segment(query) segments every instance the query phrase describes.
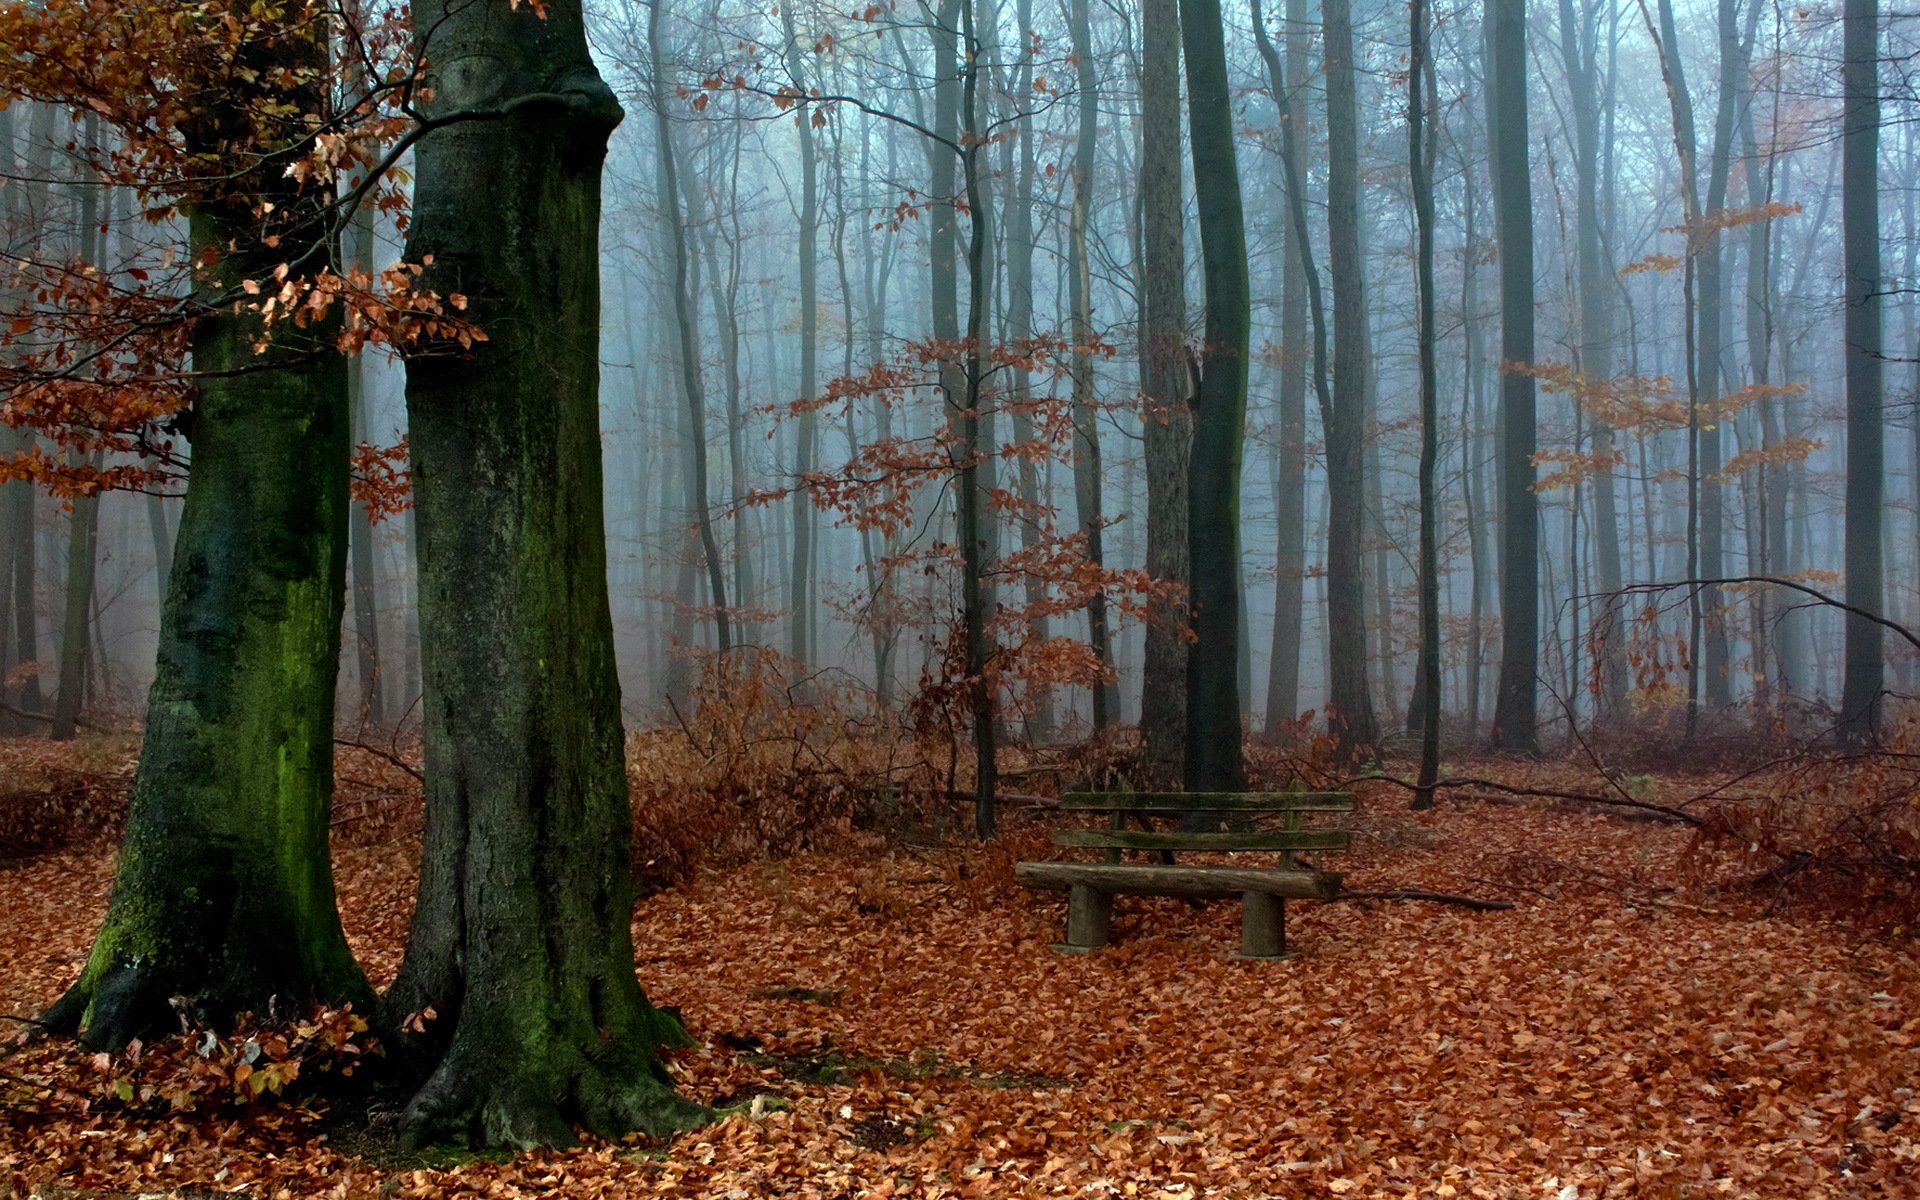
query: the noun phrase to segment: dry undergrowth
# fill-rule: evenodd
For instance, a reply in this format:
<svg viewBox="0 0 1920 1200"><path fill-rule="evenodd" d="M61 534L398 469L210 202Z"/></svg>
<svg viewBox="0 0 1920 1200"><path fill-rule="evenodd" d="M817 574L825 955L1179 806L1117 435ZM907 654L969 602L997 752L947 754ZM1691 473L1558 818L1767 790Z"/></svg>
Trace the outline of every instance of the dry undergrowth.
<svg viewBox="0 0 1920 1200"><path fill-rule="evenodd" d="M1693 830L1531 804L1461 804L1409 815L1392 789L1367 788L1354 851L1334 862L1357 890L1412 886L1514 900L1512 911L1482 914L1427 904L1293 904L1289 932L1304 954L1278 966L1234 963L1235 906L1120 899L1112 950L1078 959L1053 955L1064 905L1011 883L1011 862L1046 851L1046 814L1020 809L1001 844L888 850L870 835L850 834L831 852L685 866L682 883L647 898L635 915L640 974L656 1000L680 1007L700 1044L672 1064L687 1094L738 1110L664 1148L630 1144L429 1166L335 1148L341 1113L276 1112L134 1120L103 1110L61 1121L0 1117L0 1191L156 1192L200 1188L264 1197L1035 1195L1108 1196L1913 1196L1920 1162L1920 972L1911 939L1719 883L1740 878L1739 855L1705 848ZM44 855L0 873L0 1012L32 1012L77 970L110 883L111 855L97 844ZM356 949L378 980L396 968L410 906L413 845L396 817L388 838L342 839L338 865L343 912Z"/></svg>

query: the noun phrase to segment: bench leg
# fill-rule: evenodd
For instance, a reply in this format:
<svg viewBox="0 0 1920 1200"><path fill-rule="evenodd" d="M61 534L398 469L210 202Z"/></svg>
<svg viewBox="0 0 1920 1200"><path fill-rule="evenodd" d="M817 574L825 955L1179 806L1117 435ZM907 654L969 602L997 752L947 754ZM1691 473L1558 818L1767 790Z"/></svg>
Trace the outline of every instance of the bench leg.
<svg viewBox="0 0 1920 1200"><path fill-rule="evenodd" d="M1243 910L1241 957L1248 959L1280 959L1288 956L1285 938L1285 900L1262 892L1246 892L1242 894Z"/></svg>
<svg viewBox="0 0 1920 1200"><path fill-rule="evenodd" d="M1066 943L1056 948L1070 952L1082 952L1103 947L1108 944L1112 902L1112 895L1087 885L1075 884L1070 887Z"/></svg>

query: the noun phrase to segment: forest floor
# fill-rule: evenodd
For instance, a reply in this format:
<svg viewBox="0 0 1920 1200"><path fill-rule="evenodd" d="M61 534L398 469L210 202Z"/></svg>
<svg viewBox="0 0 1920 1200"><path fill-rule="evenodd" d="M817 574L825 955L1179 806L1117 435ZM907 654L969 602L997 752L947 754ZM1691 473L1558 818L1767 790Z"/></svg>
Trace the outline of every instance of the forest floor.
<svg viewBox="0 0 1920 1200"><path fill-rule="evenodd" d="M1604 1196L1920 1196L1920 954L1912 937L1772 904L1769 893L1731 887L1689 830L1556 805L1460 802L1418 815L1385 790L1362 798L1354 851L1329 861L1356 891L1414 887L1512 901L1506 912L1379 901L1289 905L1295 959L1275 964L1236 962L1237 905L1119 899L1111 949L1080 958L1057 955L1065 902L1015 885L1012 862L1048 854L1045 811L1014 812L998 844L890 845L708 871L637 906L639 974L655 1001L679 1006L698 1045L670 1062L685 1094L734 1111L661 1147L632 1141L498 1158L402 1159L382 1149L354 1114L326 1106L134 1119L103 1103L82 1114L0 1113L0 1196L238 1193L254 1197L623 1196L1438 1196L1585 1198ZM110 851L67 848L0 863L0 1013L34 1014L78 971L111 883ZM378 981L396 970L409 914L415 846L404 837L338 852L340 903L356 951Z"/></svg>

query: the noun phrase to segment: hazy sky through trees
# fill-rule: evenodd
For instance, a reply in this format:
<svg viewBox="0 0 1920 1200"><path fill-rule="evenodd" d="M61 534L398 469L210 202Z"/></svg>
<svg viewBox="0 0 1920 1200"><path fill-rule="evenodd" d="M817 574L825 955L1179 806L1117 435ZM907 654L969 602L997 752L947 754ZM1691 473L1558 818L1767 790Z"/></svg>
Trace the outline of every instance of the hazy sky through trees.
<svg viewBox="0 0 1920 1200"><path fill-rule="evenodd" d="M710 579L724 583L732 637L848 674L899 699L939 657L961 601L952 479L907 455L931 449L944 419L929 358L943 229L956 237L958 314L983 286L983 441L993 462L986 608L1009 664L1010 729L1084 728L1093 715L1084 661L1044 639L1087 640L1087 611L1058 552L1077 530L1071 421L1076 148L1090 112L1092 172L1084 202L1087 342L1119 721L1139 716L1148 526L1144 423L1162 418L1141 401L1141 112L1183 102L1165 89L1143 89L1138 3L1088 5L1088 67L1074 60L1070 5L974 0L975 56L947 69L975 107L944 111L935 36L961 5L848 11L804 0L789 12L700 0L658 14L658 81L647 6L635 0L598 0L587 7L593 53L627 113L611 140L602 228L602 395L609 572L627 712L659 719L697 672L683 651L715 641ZM1526 79L1536 335L1540 721L1628 719L1685 697L1686 594L1635 597L1630 620L1598 594L1611 574L1628 586L1683 579L1689 558L1684 206L1671 103L1650 31L1661 24L1652 0L1538 0L1527 8ZM1838 9L1685 1L1672 9L1676 43L1717 269L1697 272L1695 343L1716 348L1711 395L1699 394L1700 512L1724 576L1791 575L1840 595L1845 465ZM1361 280L1330 279L1326 95L1320 6L1266 5L1277 52L1304 65L1288 79L1291 111L1307 124L1299 170L1324 303L1350 281L1364 294L1366 687L1383 733L1403 727L1415 674L1418 417L1413 211L1406 160L1406 8L1363 0L1353 6ZM1491 716L1499 660L1500 302L1482 6L1440 3L1431 13L1442 706L1451 721ZM1273 647L1299 638L1298 711L1326 703L1328 491L1320 406L1304 391L1304 494L1285 501L1279 399L1288 371L1311 371L1309 331L1282 321L1291 232L1276 112L1246 6L1223 8L1252 292L1241 563L1193 563L1196 572L1238 571L1244 595L1242 701L1251 722L1265 716ZM1920 172L1907 61L1914 19L1881 16L1880 257L1884 296L1885 610L1920 623L1920 427L1913 410L1920 352ZM1709 702L1836 703L1840 688L1840 618L1752 588L1729 587L1708 598ZM132 709L152 669L156 525L177 504L109 493L99 506L94 703ZM419 689L407 516L381 522L352 568L375 582L359 617L349 608L342 695L361 699L355 627L376 620L382 714L410 713ZM53 662L62 642L69 518L44 499L34 509L39 658ZM38 159L73 136L67 116L20 104L6 127L16 195ZM366 362L363 440L390 445L404 433L400 367L375 353ZM1186 328L1196 351L1204 317L1192 174L1183 166ZM75 188L53 186L37 234L72 228ZM1304 561L1279 561L1278 511L1304 516ZM703 392L705 472L690 463L689 380ZM114 237L160 254L172 227L136 227L121 210ZM891 444L897 475L927 480L911 497L872 487ZM1299 579L1302 629L1274 629L1278 591ZM1911 686L1920 664L1890 640L1889 687ZM704 473L715 569L699 538L694 475ZM864 527L854 514L887 503L907 514L901 528ZM677 197L661 196L661 129L672 131ZM801 462L825 508L798 509L790 495ZM802 246L813 246L814 313L802 320ZM979 223L961 194L971 153L983 210ZM397 255L396 230L383 223L373 258ZM795 104L794 73L822 98ZM967 260L975 227L988 238L976 265ZM808 196L802 131L816 163Z"/></svg>

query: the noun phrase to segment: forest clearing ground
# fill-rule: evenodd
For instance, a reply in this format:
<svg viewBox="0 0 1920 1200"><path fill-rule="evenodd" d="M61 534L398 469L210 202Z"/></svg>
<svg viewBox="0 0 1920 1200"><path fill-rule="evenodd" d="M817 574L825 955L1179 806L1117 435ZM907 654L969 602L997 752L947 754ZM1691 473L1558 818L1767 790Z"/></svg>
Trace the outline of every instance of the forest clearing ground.
<svg viewBox="0 0 1920 1200"><path fill-rule="evenodd" d="M101 1113L70 1122L0 1116L0 1194L148 1193L201 1188L261 1197L941 1195L1336 1196L1920 1196L1920 969L1910 936L1886 939L1831 920L1766 913L1764 896L1709 887L1689 830L1540 807L1470 804L1411 815L1400 792L1364 794L1354 849L1337 863L1357 891L1409 886L1514 900L1512 911L1484 914L1431 904L1290 904L1289 934L1302 955L1280 965L1233 962L1238 906L1125 897L1116 904L1113 948L1080 958L1054 955L1065 901L1012 883L1011 863L1046 852L1044 824L1021 820L997 845L805 856L710 873L643 901L635 915L640 977L656 1002L680 1006L699 1047L672 1060L686 1095L743 1109L662 1149L612 1144L428 1168L355 1158L322 1141L326 1119L296 1112L136 1121ZM0 1013L35 1013L77 971L107 895L110 854L63 850L0 868ZM401 841L339 852L341 907L356 951L380 983L396 969L411 901L414 846Z"/></svg>

